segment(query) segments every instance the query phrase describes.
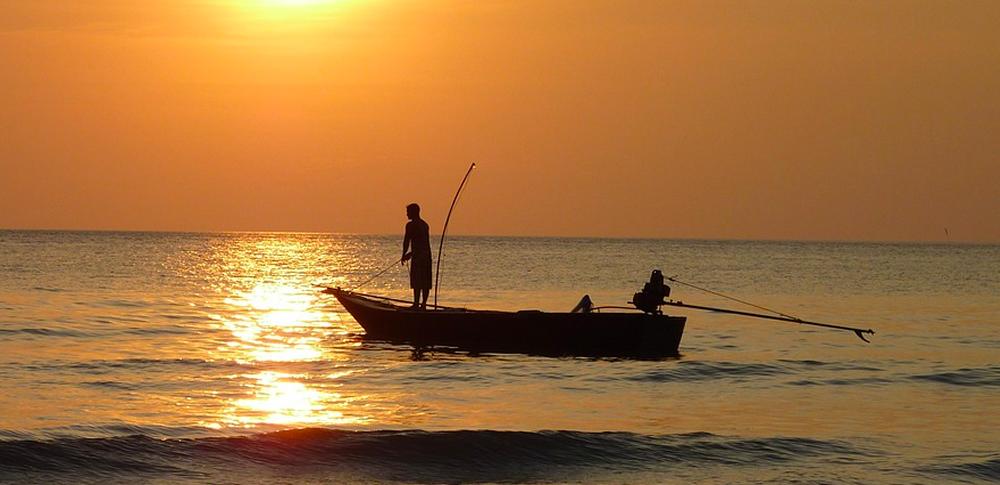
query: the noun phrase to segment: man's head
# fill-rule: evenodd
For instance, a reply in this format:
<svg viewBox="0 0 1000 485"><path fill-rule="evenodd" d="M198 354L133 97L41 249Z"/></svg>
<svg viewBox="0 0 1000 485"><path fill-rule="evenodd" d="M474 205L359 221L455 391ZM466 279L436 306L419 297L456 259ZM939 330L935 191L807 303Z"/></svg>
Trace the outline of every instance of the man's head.
<svg viewBox="0 0 1000 485"><path fill-rule="evenodd" d="M406 206L406 211L408 219L413 220L419 218L420 214L420 209L419 205L415 203L412 203Z"/></svg>

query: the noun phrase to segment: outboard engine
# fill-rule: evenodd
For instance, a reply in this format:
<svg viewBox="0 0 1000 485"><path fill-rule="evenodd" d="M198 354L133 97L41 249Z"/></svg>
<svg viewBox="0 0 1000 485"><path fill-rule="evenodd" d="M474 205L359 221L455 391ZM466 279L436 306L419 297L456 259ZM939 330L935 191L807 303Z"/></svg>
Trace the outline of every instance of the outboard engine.
<svg viewBox="0 0 1000 485"><path fill-rule="evenodd" d="M633 299L631 303L638 309L650 314L663 314L659 307L665 304L665 298L669 296L670 292L670 287L664 284L664 278L660 270L653 270L649 282L645 283L643 289L639 292L634 294Z"/></svg>

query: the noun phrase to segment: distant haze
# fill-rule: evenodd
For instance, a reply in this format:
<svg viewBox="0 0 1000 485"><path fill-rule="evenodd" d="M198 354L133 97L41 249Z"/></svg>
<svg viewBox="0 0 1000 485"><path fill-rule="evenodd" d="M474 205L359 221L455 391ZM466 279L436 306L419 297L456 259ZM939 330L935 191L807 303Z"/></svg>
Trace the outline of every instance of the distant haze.
<svg viewBox="0 0 1000 485"><path fill-rule="evenodd" d="M419 202L436 234L468 163L478 163L451 225L456 234L607 236L687 238L1000 241L1000 1L652 1L154 0L10 0L0 16L0 228L180 230L277 230L382 233L402 232L407 202Z"/></svg>

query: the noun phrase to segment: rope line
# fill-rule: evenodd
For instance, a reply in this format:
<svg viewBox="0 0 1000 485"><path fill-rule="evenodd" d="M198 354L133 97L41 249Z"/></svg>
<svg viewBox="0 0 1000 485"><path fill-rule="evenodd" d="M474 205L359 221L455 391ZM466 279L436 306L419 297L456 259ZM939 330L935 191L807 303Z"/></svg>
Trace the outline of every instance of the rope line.
<svg viewBox="0 0 1000 485"><path fill-rule="evenodd" d="M359 288L364 286L382 275L397 264L400 260L395 260L383 269L373 276L367 280L362 283L357 285L350 289L351 292Z"/></svg>
<svg viewBox="0 0 1000 485"><path fill-rule="evenodd" d="M762 306L727 295L705 288L678 280L675 276L665 278L670 281L677 283L717 296L734 301L755 308L794 320L801 320L801 318Z"/></svg>

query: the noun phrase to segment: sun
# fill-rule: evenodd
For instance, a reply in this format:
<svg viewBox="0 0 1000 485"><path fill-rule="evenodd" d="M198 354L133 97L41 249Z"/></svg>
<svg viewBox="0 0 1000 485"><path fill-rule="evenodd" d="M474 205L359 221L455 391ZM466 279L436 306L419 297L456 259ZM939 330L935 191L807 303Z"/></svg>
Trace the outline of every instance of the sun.
<svg viewBox="0 0 1000 485"><path fill-rule="evenodd" d="M272 20L290 20L308 18L320 15L325 15L344 9L350 2L346 0L256 0L249 2L243 1L236 4L249 7L249 11L261 17L261 19L268 18Z"/></svg>
<svg viewBox="0 0 1000 485"><path fill-rule="evenodd" d="M291 7L298 6L305 6L321 4L330 2L330 0L262 0L264 4L268 5L277 6L287 6Z"/></svg>
<svg viewBox="0 0 1000 485"><path fill-rule="evenodd" d="M242 28L252 35L302 35L315 32L337 24L334 20L352 7L352 0L226 0L237 10Z"/></svg>

